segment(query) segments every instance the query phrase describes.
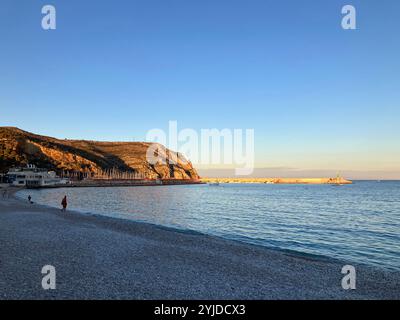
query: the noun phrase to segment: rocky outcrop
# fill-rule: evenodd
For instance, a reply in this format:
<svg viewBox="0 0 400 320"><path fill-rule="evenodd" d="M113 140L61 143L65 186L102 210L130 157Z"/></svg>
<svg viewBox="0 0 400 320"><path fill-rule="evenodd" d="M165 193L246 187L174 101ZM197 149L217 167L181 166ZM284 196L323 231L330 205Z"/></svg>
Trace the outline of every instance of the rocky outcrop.
<svg viewBox="0 0 400 320"><path fill-rule="evenodd" d="M134 172L143 177L154 179L198 179L199 177L194 167L183 156L157 144L157 162L149 163L147 154L150 147L154 147L153 143L137 142L104 142L81 140L63 140L34 134L12 127L0 127L0 172L6 172L11 166L23 166L27 164L34 164L39 167L47 168L58 172L67 171L80 172L91 176L95 176L102 172L109 170L117 170L121 172Z"/></svg>

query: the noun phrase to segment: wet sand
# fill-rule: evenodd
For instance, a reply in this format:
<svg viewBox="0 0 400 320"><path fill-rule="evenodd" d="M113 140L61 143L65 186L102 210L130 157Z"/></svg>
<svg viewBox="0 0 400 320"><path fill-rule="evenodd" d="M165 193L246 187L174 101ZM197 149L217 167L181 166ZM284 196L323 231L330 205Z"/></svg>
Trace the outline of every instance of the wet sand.
<svg viewBox="0 0 400 320"><path fill-rule="evenodd" d="M165 228L153 225L94 215L87 215L74 212L63 213L59 210L28 203L14 198L4 199L0 191L0 299L400 299L400 272L385 271L356 264L357 275L356 290L343 290L341 286L341 269L343 265L352 263L301 255L204 235ZM44 265L53 265L56 269L57 290L43 290L41 285L42 277L41 270Z"/></svg>

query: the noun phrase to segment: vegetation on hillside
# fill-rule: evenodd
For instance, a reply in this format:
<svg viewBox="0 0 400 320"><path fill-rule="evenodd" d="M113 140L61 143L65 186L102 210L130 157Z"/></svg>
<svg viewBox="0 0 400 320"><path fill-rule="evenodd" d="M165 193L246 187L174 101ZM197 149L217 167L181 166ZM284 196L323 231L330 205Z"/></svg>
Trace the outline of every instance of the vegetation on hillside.
<svg viewBox="0 0 400 320"><path fill-rule="evenodd" d="M142 142L103 142L80 140L63 140L34 134L12 127L0 127L0 172L6 172L10 167L31 164L59 172L63 171L84 173L94 177L105 170L116 169L122 172L135 172L147 178L176 179L198 179L198 174L191 164L179 156L177 162L172 163L168 160L177 154L167 149L163 155L165 162L153 165L146 160L146 152L151 144Z"/></svg>

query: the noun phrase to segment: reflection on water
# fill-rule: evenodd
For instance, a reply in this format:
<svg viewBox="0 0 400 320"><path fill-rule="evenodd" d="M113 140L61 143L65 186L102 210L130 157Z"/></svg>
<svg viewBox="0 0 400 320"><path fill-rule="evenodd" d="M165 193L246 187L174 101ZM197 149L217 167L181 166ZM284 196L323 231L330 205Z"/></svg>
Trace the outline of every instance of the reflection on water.
<svg viewBox="0 0 400 320"><path fill-rule="evenodd" d="M69 209L85 212L95 212L110 216L149 222L162 225L194 230L262 245L294 250L306 253L322 255L394 269L400 270L400 182L368 182L364 181L347 186L335 187L327 185L258 185L223 184L219 186L198 185L178 186L48 189L36 190L23 190L18 195L25 198L31 193L34 202L59 207L63 196L67 194L69 201Z"/></svg>

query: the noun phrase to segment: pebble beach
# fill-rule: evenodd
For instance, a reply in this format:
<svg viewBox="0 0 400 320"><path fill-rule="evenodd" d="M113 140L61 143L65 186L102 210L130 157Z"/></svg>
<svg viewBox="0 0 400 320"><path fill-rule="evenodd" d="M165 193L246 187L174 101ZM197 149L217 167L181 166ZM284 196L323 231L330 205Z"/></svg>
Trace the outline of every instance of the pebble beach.
<svg viewBox="0 0 400 320"><path fill-rule="evenodd" d="M0 299L198 299L400 299L400 272L383 270L362 265L354 265L357 271L356 290L343 290L341 283L343 276L341 269L348 262L319 257L307 256L296 252L282 251L220 238L199 233L182 231L145 223L68 211L64 213L60 210L22 201L9 192L9 196L5 198L0 194ZM44 290L41 285L43 276L41 270L46 264L56 267L56 290Z"/></svg>

